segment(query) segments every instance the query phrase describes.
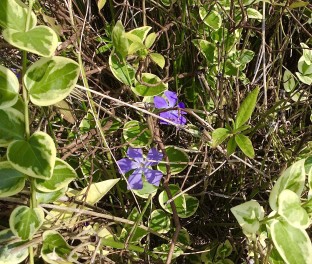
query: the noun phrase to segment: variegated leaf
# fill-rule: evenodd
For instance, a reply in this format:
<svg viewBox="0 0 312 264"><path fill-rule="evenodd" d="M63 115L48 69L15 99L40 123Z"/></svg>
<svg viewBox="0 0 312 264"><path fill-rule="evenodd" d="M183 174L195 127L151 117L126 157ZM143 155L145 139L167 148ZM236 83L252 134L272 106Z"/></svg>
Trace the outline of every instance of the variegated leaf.
<svg viewBox="0 0 312 264"><path fill-rule="evenodd" d="M49 57L53 55L57 47L58 43L58 39L56 33L50 28L46 26L38 26L26 32L22 32L14 29L9 28L5 29L2 33L5 40L12 45L20 49L45 57Z"/></svg>
<svg viewBox="0 0 312 264"><path fill-rule="evenodd" d="M8 28L13 29L20 31L25 31L26 29L26 25L28 10L28 6L25 5L22 1L18 0L1 0L0 3L0 26L4 28ZM29 24L29 29L33 28L36 24L37 23L37 19L36 15L32 12L31 13Z"/></svg>
<svg viewBox="0 0 312 264"><path fill-rule="evenodd" d="M16 76L12 71L5 67L0 65L0 109L8 108L8 107L12 106L17 102L18 98L19 86L19 82Z"/></svg>
<svg viewBox="0 0 312 264"><path fill-rule="evenodd" d="M62 100L69 95L74 88L78 79L79 75L79 65L74 61L70 59L57 56L50 58L43 58L33 64L27 71L24 77L24 82L26 87L29 91L30 99L33 103L39 106L45 106L52 105Z"/></svg>
<svg viewBox="0 0 312 264"><path fill-rule="evenodd" d="M24 140L17 140L11 143L8 148L7 153L7 157L12 166L19 171L25 174L36 178L45 179L50 179L52 175L55 163L56 155L56 150L55 145L52 138L47 134L43 132L38 131L31 136L28 141Z"/></svg>
<svg viewBox="0 0 312 264"><path fill-rule="evenodd" d="M26 206L20 206L16 208L15 208L12 213L11 213L9 222L12 232L23 240L31 239L36 232L41 226L44 220L44 213L42 209L40 208L30 208Z"/></svg>

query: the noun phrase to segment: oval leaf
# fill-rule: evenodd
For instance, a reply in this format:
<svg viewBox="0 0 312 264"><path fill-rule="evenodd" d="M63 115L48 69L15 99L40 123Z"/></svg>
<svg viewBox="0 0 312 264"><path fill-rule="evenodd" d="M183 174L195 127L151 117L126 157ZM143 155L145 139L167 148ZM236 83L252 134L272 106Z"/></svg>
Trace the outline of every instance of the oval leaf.
<svg viewBox="0 0 312 264"><path fill-rule="evenodd" d="M240 106L238 111L235 123L235 127L236 129L240 127L246 123L251 116L254 110L256 105L257 99L259 92L259 87L257 87L251 92L250 92Z"/></svg>
<svg viewBox="0 0 312 264"><path fill-rule="evenodd" d="M14 169L8 161L3 161L5 162L0 162L0 197L6 197L14 195L20 192L24 187L26 178L25 175L18 171Z"/></svg>
<svg viewBox="0 0 312 264"><path fill-rule="evenodd" d="M178 216L182 218L187 218L193 215L196 211L198 207L199 203L198 199L187 194L183 194L178 197L174 199L174 203L176 206ZM162 191L159 195L158 199L160 204L164 210L170 213L172 213L172 209L170 205L171 204L164 204L168 201L168 197L166 191ZM180 192L180 188L176 185L171 184L169 187L172 197L176 194Z"/></svg>
<svg viewBox="0 0 312 264"><path fill-rule="evenodd" d="M157 53L150 53L149 55L153 62L155 62L159 67L163 69L165 65L165 60L163 56L161 54Z"/></svg>
<svg viewBox="0 0 312 264"><path fill-rule="evenodd" d="M273 220L270 225L270 229L273 242L280 255L287 264L301 263L304 264L312 263L312 247L311 242L308 235L305 230L296 228L290 225L286 222L281 222L277 220Z"/></svg>
<svg viewBox="0 0 312 264"><path fill-rule="evenodd" d="M23 244L23 242L18 242L16 243L6 244L0 247L0 263L3 264L17 264L23 262L28 256L29 252L27 247L26 246L22 248L21 247Z"/></svg>
<svg viewBox="0 0 312 264"><path fill-rule="evenodd" d="M159 77L153 74L149 73L143 73L141 77L141 78L143 82L151 85L152 86L148 86L143 84L137 83L135 87L131 87L132 91L138 95L143 96L153 96L161 94L163 92L168 89L168 84L163 83Z"/></svg>
<svg viewBox="0 0 312 264"><path fill-rule="evenodd" d="M66 191L68 188L66 187L57 191L51 192L42 192L36 191L36 197L38 204L44 204L42 203L48 204L46 203L51 203L59 199L60 197L65 196Z"/></svg>
<svg viewBox="0 0 312 264"><path fill-rule="evenodd" d="M6 28L2 33L4 39L9 43L15 47L44 57L49 57L53 55L58 45L58 38L54 30L46 26L38 26L26 32L22 32L14 29Z"/></svg>
<svg viewBox="0 0 312 264"><path fill-rule="evenodd" d="M127 56L128 52L129 45L128 40L125 34L125 30L123 26L121 21L119 20L114 27L112 31L112 39L113 45L117 53L121 55L122 58L124 58Z"/></svg>
<svg viewBox="0 0 312 264"><path fill-rule="evenodd" d="M115 77L121 82L129 86L130 86L133 84L135 75L135 70L129 65L128 64L124 65L123 61L116 53L112 52L110 55L109 60L109 65L112 72Z"/></svg>
<svg viewBox="0 0 312 264"><path fill-rule="evenodd" d="M51 58L43 58L31 65L27 71L24 77L24 81L25 85L29 92L30 98L33 103L39 106L45 106L52 105L62 100L69 95L74 88L78 79L79 75L79 65L74 61L70 59L62 57L55 56Z"/></svg>
<svg viewBox="0 0 312 264"><path fill-rule="evenodd" d="M251 18L261 20L263 16L262 15L259 11L253 8L247 8L247 12L248 18Z"/></svg>
<svg viewBox="0 0 312 264"><path fill-rule="evenodd" d="M106 2L106 0L98 0L97 4L99 11L103 8Z"/></svg>
<svg viewBox="0 0 312 264"><path fill-rule="evenodd" d="M283 82L284 90L285 88L286 92L290 92L295 88L296 84L294 77L294 76L290 71L286 69L283 76Z"/></svg>
<svg viewBox="0 0 312 264"><path fill-rule="evenodd" d="M67 260L67 258L71 252L71 248L67 243L63 237L57 232L52 230L48 231L43 232L43 244L41 250L41 255L44 260L48 263L54 264L58 263L67 264L73 263Z"/></svg>
<svg viewBox="0 0 312 264"><path fill-rule="evenodd" d="M235 141L239 147L243 152L244 154L250 158L254 158L255 155L251 140L246 136L241 134L237 134L236 136L235 134Z"/></svg>
<svg viewBox="0 0 312 264"><path fill-rule="evenodd" d="M254 201L249 201L234 207L230 209L232 210L231 211L242 228L245 232L252 234L256 233L259 230L260 226L260 222L264 217L264 211L263 209L258 202Z"/></svg>
<svg viewBox="0 0 312 264"><path fill-rule="evenodd" d="M0 129L0 147L5 147L9 145L12 141L17 140L24 139L25 128L24 119L24 115L22 111L19 106L23 104L21 102L14 106L15 107L10 107L3 110L0 109L0 118L1 122Z"/></svg>
<svg viewBox="0 0 312 264"><path fill-rule="evenodd" d="M17 30L18 31L25 31L26 29L26 24L29 8L22 1L18 0L1 0L0 3L0 26L4 28L8 28ZM37 18L33 11L32 13L31 11L29 27L30 29L34 27L35 26L37 22Z"/></svg>
<svg viewBox="0 0 312 264"><path fill-rule="evenodd" d="M0 66L0 109L4 109L12 106L15 105L18 99L19 89L19 82L16 76L12 71L5 67L1 65Z"/></svg>
<svg viewBox="0 0 312 264"><path fill-rule="evenodd" d="M41 226L44 220L44 213L42 209L40 208L35 208L33 209L26 206L20 206L16 208L15 208L12 213L11 213L9 222L12 232L23 240L31 239L36 232Z"/></svg>
<svg viewBox="0 0 312 264"><path fill-rule="evenodd" d="M160 209L157 209L152 212L150 217L149 226L150 228L159 233L168 233L171 227L171 223L170 218L167 213Z"/></svg>
<svg viewBox="0 0 312 264"><path fill-rule="evenodd" d="M50 179L52 175L56 157L56 149L52 138L47 134L43 132L35 132L29 139L28 141L22 140L18 140L11 143L8 148L7 153L7 157L12 166L17 170L29 176L42 179Z"/></svg>
<svg viewBox="0 0 312 264"><path fill-rule="evenodd" d="M279 194L278 201L279 206L278 209L278 213L291 225L296 228L300 228L304 229L308 227L310 223L308 213L301 207L300 203L300 199L297 194L290 190L286 189Z"/></svg>
<svg viewBox="0 0 312 264"><path fill-rule="evenodd" d="M47 180L37 179L35 181L35 185L38 190L42 192L54 192L68 186L69 183L74 180L77 176L76 172L75 171L69 164L62 160L58 158L56 158L55 164L52 176L51 178Z"/></svg>
<svg viewBox="0 0 312 264"><path fill-rule="evenodd" d="M207 10L208 9L204 7L200 7L199 12L200 18L202 19L205 24L214 30L216 30L220 28L222 23L222 19L220 15L217 11L213 10L208 14Z"/></svg>
<svg viewBox="0 0 312 264"><path fill-rule="evenodd" d="M212 147L214 148L221 144L230 134L230 131L228 129L224 128L218 128L212 132Z"/></svg>
<svg viewBox="0 0 312 264"><path fill-rule="evenodd" d="M170 163L171 175L173 175L177 174L181 172L187 167L189 162L189 158L187 154L183 151L181 149L177 148L174 146L168 146L164 149L166 149L166 155L168 156L169 162ZM160 162L157 167L163 174L166 174L166 164Z"/></svg>
<svg viewBox="0 0 312 264"><path fill-rule="evenodd" d="M288 189L292 191L298 195L300 197L304 187L305 177L305 171L304 164L305 160L303 159L298 161L285 170L274 185L270 194L269 201L270 206L272 210L277 211L278 207L278 198L280 194L283 190Z"/></svg>
<svg viewBox="0 0 312 264"><path fill-rule="evenodd" d="M128 122L124 125L123 132L123 138L124 138L126 142L128 142L130 146L135 147L143 147L148 145L151 144L152 140L151 133L146 124L143 124L135 120L133 120Z"/></svg>

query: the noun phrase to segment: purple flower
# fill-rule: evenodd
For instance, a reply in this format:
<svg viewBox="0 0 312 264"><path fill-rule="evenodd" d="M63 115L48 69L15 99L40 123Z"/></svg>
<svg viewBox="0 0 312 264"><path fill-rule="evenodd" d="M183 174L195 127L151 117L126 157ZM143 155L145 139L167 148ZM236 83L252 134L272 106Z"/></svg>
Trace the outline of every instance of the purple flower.
<svg viewBox="0 0 312 264"><path fill-rule="evenodd" d="M147 181L151 184L158 186L163 175L160 171L151 169L148 167L157 165L163 158L163 154L157 151L156 148L151 148L148 153L146 160L143 156L142 149L134 148L129 147L127 151L127 156L130 158L124 158L116 162L120 168L120 172L124 174L132 170L134 170L128 179L128 189L132 189L136 190L138 189L142 189L143 187L142 175L144 175Z"/></svg>
<svg viewBox="0 0 312 264"><path fill-rule="evenodd" d="M182 109L186 107L185 106L183 102L179 102L177 105L178 98L176 93L171 91L165 91L164 95L168 98L167 99L166 101L163 97L157 96L154 97L154 102L155 108L160 109L172 108L177 107ZM183 116L187 113L184 111L182 111L179 109L175 110L170 110L159 113L161 117L168 119L175 123L179 125L185 125L186 123L186 118ZM164 124L168 125L169 123L165 121L161 120L160 119L160 124Z"/></svg>

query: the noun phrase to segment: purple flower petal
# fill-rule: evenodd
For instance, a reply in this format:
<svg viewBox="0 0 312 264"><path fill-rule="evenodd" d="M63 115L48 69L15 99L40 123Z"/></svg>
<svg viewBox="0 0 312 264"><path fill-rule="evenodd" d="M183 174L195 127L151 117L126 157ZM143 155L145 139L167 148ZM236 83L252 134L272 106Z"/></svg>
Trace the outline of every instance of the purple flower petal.
<svg viewBox="0 0 312 264"><path fill-rule="evenodd" d="M168 99L168 102L169 108L175 107L178 97L177 99L177 94L174 92L170 91L166 90L168 91L165 91L165 95Z"/></svg>
<svg viewBox="0 0 312 264"><path fill-rule="evenodd" d="M146 178L149 183L155 185L155 186L159 186L161 180L163 176L163 174L159 171L158 170L144 169L144 171L143 171Z"/></svg>
<svg viewBox="0 0 312 264"><path fill-rule="evenodd" d="M136 162L141 163L143 162L143 156L142 149L137 148L133 148L129 147L127 151L127 156L135 160Z"/></svg>
<svg viewBox="0 0 312 264"><path fill-rule="evenodd" d="M128 180L128 184L127 189L132 189L136 190L141 189L143 188L142 173L142 169L137 169L129 176Z"/></svg>
<svg viewBox="0 0 312 264"><path fill-rule="evenodd" d="M119 167L120 172L124 174L130 171L130 170L137 169L139 165L138 163L131 160L127 158L123 158L123 159L117 161L117 163Z"/></svg>
<svg viewBox="0 0 312 264"><path fill-rule="evenodd" d="M161 115L159 116L166 119L170 119L171 115L170 112L172 111L165 111L167 112L162 112L158 115ZM161 120L160 121L159 120L160 124L164 124L168 125L169 123L165 121Z"/></svg>
<svg viewBox="0 0 312 264"><path fill-rule="evenodd" d="M168 108L168 103L164 98L159 96L155 96L154 99L154 104L155 108L160 109L164 108Z"/></svg>
<svg viewBox="0 0 312 264"><path fill-rule="evenodd" d="M160 152L156 150L158 149L154 148L151 148L148 153L147 158L147 162L145 163L145 167L151 166L155 166L156 165L162 160L163 156L164 155Z"/></svg>
<svg viewBox="0 0 312 264"><path fill-rule="evenodd" d="M185 104L183 102L179 102L178 105L179 108L185 108Z"/></svg>

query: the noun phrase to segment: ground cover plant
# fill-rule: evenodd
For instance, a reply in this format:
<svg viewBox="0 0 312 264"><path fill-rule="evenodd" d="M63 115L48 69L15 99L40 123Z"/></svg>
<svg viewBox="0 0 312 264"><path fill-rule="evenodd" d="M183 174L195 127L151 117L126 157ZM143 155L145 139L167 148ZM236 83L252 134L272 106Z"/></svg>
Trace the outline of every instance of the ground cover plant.
<svg viewBox="0 0 312 264"><path fill-rule="evenodd" d="M312 154L311 126L312 42L312 4L306 1L221 0L217 1L177 0L110 1L100 0L1 0L0 5L0 209L0 263L202 263L269 263L312 264L311 224Z"/></svg>

